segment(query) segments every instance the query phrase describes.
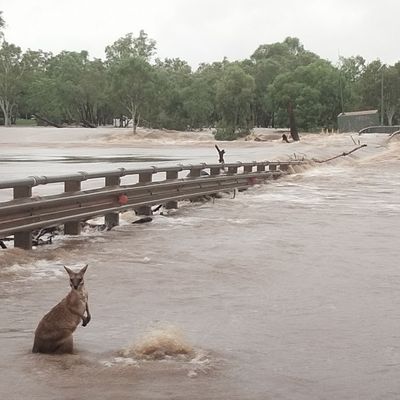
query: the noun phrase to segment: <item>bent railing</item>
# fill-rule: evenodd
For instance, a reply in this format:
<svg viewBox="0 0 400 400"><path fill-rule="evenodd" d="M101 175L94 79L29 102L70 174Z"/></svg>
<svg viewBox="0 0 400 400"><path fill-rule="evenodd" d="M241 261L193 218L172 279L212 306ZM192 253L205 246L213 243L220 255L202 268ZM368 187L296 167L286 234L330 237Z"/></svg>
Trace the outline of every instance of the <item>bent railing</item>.
<svg viewBox="0 0 400 400"><path fill-rule="evenodd" d="M391 126L381 125L379 126L369 126L362 129L358 131L359 135L360 135L368 133L378 133L391 134L400 129L400 125L393 125Z"/></svg>
<svg viewBox="0 0 400 400"><path fill-rule="evenodd" d="M247 188L257 181L263 181L289 173L290 166L301 164L301 161L272 162L265 161L261 162L233 163L219 164L183 165L134 169L120 169L95 173L78 172L70 175L50 176L33 176L23 179L0 181L0 189L13 189L13 200L0 202L0 239L14 234L14 246L30 250L32 246L32 232L38 229L56 226L64 224L64 233L75 235L80 233L81 221L98 216L105 216L105 224L110 227L118 225L120 212L129 209L136 209L140 214L150 215L152 205L163 204L168 208L177 208L179 200L190 199L201 196L214 194L221 191ZM32 196L32 187L49 184L64 183L64 192L45 196ZM104 185L96 189L82 190L81 183L86 180L104 178ZM121 185L121 178L133 175L137 178L137 183ZM164 179L153 182L153 176L160 178L160 174L165 174ZM188 171L184 177L179 177L179 173Z"/></svg>

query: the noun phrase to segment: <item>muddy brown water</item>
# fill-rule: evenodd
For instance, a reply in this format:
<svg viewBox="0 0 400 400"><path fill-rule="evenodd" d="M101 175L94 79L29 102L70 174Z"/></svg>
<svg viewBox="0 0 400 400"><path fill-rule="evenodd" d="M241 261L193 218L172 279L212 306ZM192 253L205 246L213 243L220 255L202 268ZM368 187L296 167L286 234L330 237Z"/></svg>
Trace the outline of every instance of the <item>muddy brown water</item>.
<svg viewBox="0 0 400 400"><path fill-rule="evenodd" d="M400 273L399 269L400 183L400 147L398 142L386 142L387 137L370 135L360 138L367 148L331 163L307 169L283 179L233 195L227 194L213 202L197 203L182 202L176 213L155 216L150 224L130 225L135 216L129 212L122 215L120 226L109 232L87 232L78 237L59 237L53 244L27 252L11 248L0 253L0 399L315 399L398 399L400 395ZM53 130L37 129L34 142L23 129L21 139L10 130L0 130L1 178L73 172L80 170L102 170L131 165L155 165L154 158L174 159L167 163L215 161L213 143L137 143L129 138L107 142L108 131L76 130L53 141ZM41 317L68 292L68 280L62 265L79 266L89 262L86 280L93 319L87 327L79 327L74 335L76 354L64 356L30 354L34 330ZM228 161L279 158L295 154L323 158L352 149L354 145L349 135L318 136L308 135L298 144L285 145L280 142L226 144ZM82 159L80 164L64 162L70 156ZM116 156L124 157L120 165L115 160Z"/></svg>

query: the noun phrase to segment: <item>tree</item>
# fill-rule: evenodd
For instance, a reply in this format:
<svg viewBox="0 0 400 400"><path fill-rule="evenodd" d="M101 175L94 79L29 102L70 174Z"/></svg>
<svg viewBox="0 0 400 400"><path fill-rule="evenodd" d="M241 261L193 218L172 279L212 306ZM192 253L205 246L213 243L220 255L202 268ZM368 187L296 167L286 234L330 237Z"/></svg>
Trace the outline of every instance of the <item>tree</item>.
<svg viewBox="0 0 400 400"><path fill-rule="evenodd" d="M339 85L341 93L341 112L359 110L361 106L361 98L358 90L358 82L365 70L366 62L364 58L358 55L356 56L346 58L344 57L340 57L339 62Z"/></svg>
<svg viewBox="0 0 400 400"><path fill-rule="evenodd" d="M306 66L320 59L313 53L306 51L298 38L288 37L282 42L260 45L250 58L253 63L253 67L248 72L254 77L256 85L254 118L256 126L269 126L275 124L276 110L273 103L271 93L268 91L270 86L278 75L290 72L301 66ZM287 108L287 101L284 108Z"/></svg>
<svg viewBox="0 0 400 400"><path fill-rule="evenodd" d="M37 100L36 93L33 88L36 80L45 73L49 60L52 56L52 54L39 50L36 51L28 49L22 56L21 64L22 64L24 70L21 95L18 102L18 114L27 117L35 113L37 106Z"/></svg>
<svg viewBox="0 0 400 400"><path fill-rule="evenodd" d="M85 126L92 127L97 126L101 123L104 124L108 114L106 103L106 70L103 62L99 59L89 60L86 58L80 66L80 73L77 78L75 90L79 93L79 99L76 99L76 108L78 112L81 123Z"/></svg>
<svg viewBox="0 0 400 400"><path fill-rule="evenodd" d="M255 63L252 75L254 77L256 86L255 93L255 124L258 126L262 126L267 127L273 124L274 110L271 99L271 95L269 91L269 87L273 82L276 77L282 71L279 63L272 59L261 59Z"/></svg>
<svg viewBox="0 0 400 400"><path fill-rule="evenodd" d="M132 32L119 39L111 45L106 47L106 53L108 72L110 84L109 89L110 93L110 97L116 101L116 106L120 111L120 116L124 112L128 112L129 116L132 120L133 128L133 133L135 133L140 119L149 107L150 104L154 99L156 88L154 83L155 77L152 67L149 62L151 58L155 53L156 47L156 42L152 39L148 38L147 34L142 29L137 37L133 37Z"/></svg>
<svg viewBox="0 0 400 400"><path fill-rule="evenodd" d="M359 56L347 57L349 58L340 57L340 69L346 80L354 83L361 77L365 69L365 64L366 62L364 58L358 55Z"/></svg>
<svg viewBox="0 0 400 400"><path fill-rule="evenodd" d="M122 59L112 65L110 71L110 86L111 94L119 104L128 114L132 120L133 128L134 135L141 117L143 113L149 106L155 95L155 76L149 63L141 57L132 57Z"/></svg>
<svg viewBox="0 0 400 400"><path fill-rule="evenodd" d="M27 51L24 55L24 63L28 67L25 81L26 94L24 98L25 107L38 117L57 126L63 123L78 123L84 126L93 127L109 119L109 108L106 104L106 70L103 62L98 59L90 60L87 51L75 52L64 51L55 56L47 53Z"/></svg>
<svg viewBox="0 0 400 400"><path fill-rule="evenodd" d="M193 129L206 127L212 125L212 117L214 110L214 97L215 95L213 91L200 76L196 75L192 81L191 85L186 87L183 91L183 109L187 118L189 127Z"/></svg>
<svg viewBox="0 0 400 400"><path fill-rule="evenodd" d="M167 58L163 61L157 59L154 69L158 80L158 96L157 107L155 107L156 113L152 114L157 126L173 129L186 129L190 124L190 120L184 106L187 88L191 85L193 79L190 66L184 61L177 58L171 59Z"/></svg>
<svg viewBox="0 0 400 400"><path fill-rule="evenodd" d="M269 89L276 111L276 121L278 125L288 126L287 108L290 101L292 105L292 110L296 118L296 122L299 128L306 130L314 130L319 127L333 127L336 123L336 117L340 109L338 80L339 75L338 71L328 61L318 60L306 66L301 66L297 68L292 72L288 72L278 75Z"/></svg>
<svg viewBox="0 0 400 400"><path fill-rule="evenodd" d="M356 83L357 90L361 100L359 106L360 109L381 109L381 81L383 70L382 72L383 64L379 60L375 60L366 65L363 71Z"/></svg>
<svg viewBox="0 0 400 400"><path fill-rule="evenodd" d="M282 72L293 70L299 66L306 65L319 59L317 55L311 52L306 51L298 38L287 37L284 41L270 44L266 44L260 45L252 55L250 58L256 62L269 59L279 63Z"/></svg>
<svg viewBox="0 0 400 400"><path fill-rule="evenodd" d="M10 126L17 102L22 90L22 80L24 69L21 60L21 50L19 47L4 41L3 41L0 48L0 107L4 116L4 126Z"/></svg>
<svg viewBox="0 0 400 400"><path fill-rule="evenodd" d="M149 36L141 29L137 38L133 37L133 33L129 33L124 36L120 38L111 45L106 47L105 51L107 60L110 62L116 61L132 57L139 57L145 60L149 61L151 57L155 54L156 50L156 41L147 37Z"/></svg>
<svg viewBox="0 0 400 400"><path fill-rule="evenodd" d="M209 116L207 125L215 127L222 118L221 111L217 104L217 96L218 86L226 70L230 65L229 61L225 57L222 61L218 62L214 62L210 64L203 63L199 67L195 74L195 79L199 79L206 88L209 94L208 98L210 103L210 108L212 108L211 114Z"/></svg>
<svg viewBox="0 0 400 400"><path fill-rule="evenodd" d="M222 136L227 139L235 139L243 133L248 131L253 125L251 110L251 104L253 103L255 86L254 78L244 72L239 65L233 64L226 68L217 86L217 92L216 96L217 102L217 106L220 111L222 119L219 122L219 127L222 128Z"/></svg>
<svg viewBox="0 0 400 400"><path fill-rule="evenodd" d="M399 112L400 108L400 63L398 63L394 66L390 66L386 68L382 72L384 100L384 111L387 117L388 125L392 126L394 116Z"/></svg>

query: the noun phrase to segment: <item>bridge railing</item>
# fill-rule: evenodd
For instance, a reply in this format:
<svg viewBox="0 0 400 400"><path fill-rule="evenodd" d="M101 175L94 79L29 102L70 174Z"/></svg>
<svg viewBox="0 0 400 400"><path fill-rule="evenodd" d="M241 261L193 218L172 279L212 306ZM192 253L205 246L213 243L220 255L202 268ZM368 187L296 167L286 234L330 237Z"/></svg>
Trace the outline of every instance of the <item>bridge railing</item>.
<svg viewBox="0 0 400 400"><path fill-rule="evenodd" d="M400 129L400 125L396 125L390 126L381 125L379 126L369 126L362 129L358 131L359 135L360 135L368 133L379 133L392 134Z"/></svg>
<svg viewBox="0 0 400 400"><path fill-rule="evenodd" d="M168 208L177 208L179 200L189 199L228 190L249 188L255 182L279 177L290 172L290 166L302 164L301 161L270 162L266 161L258 162L254 161L219 164L196 164L130 169L121 168L114 170L88 173L81 171L73 174L53 176L32 176L22 179L0 181L0 189L13 189L13 199L0 203L0 239L14 234L14 246L26 249L32 249L32 231L64 224L64 234L76 235L80 233L82 221L98 216L105 216L105 224L110 227L119 225L119 212L134 208L139 214L151 215L151 205L163 204ZM39 186L60 183L64 184L64 192L55 194L42 196L32 196L32 188ZM82 181L104 179L101 187L82 191ZM121 184L121 178L135 175L136 184ZM180 178L178 174L186 172L185 176ZM157 181L152 179L157 175Z"/></svg>

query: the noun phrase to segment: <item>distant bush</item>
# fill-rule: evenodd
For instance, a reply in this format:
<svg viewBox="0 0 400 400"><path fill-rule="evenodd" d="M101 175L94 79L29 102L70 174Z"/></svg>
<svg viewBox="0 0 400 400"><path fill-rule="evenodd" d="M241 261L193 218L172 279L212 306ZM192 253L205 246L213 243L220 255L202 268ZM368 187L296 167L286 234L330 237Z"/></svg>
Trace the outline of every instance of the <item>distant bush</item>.
<svg viewBox="0 0 400 400"><path fill-rule="evenodd" d="M250 130L247 128L240 128L235 130L234 128L230 127L217 127L215 131L213 133L216 140L220 140L231 141L245 136L249 134Z"/></svg>

